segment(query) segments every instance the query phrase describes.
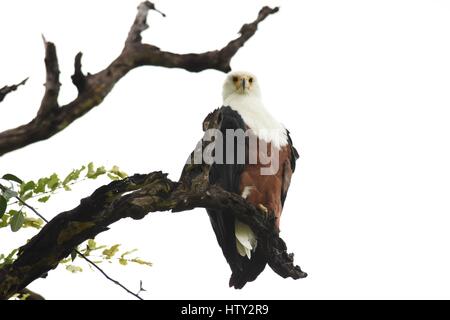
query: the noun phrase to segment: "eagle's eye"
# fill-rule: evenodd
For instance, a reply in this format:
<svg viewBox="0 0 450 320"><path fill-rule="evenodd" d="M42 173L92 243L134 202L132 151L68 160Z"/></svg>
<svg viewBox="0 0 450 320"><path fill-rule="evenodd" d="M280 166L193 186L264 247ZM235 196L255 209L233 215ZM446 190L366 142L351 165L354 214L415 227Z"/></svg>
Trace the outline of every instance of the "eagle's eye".
<svg viewBox="0 0 450 320"><path fill-rule="evenodd" d="M253 83L253 78L249 78L249 83Z"/></svg>
<svg viewBox="0 0 450 320"><path fill-rule="evenodd" d="M237 82L238 81L238 77L237 76L233 76L232 78L233 82Z"/></svg>

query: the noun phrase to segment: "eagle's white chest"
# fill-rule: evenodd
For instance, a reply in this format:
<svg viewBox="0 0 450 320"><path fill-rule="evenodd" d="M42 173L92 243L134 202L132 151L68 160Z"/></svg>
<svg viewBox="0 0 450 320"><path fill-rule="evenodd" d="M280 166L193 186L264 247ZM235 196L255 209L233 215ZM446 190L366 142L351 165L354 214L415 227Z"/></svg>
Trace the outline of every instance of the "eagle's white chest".
<svg viewBox="0 0 450 320"><path fill-rule="evenodd" d="M230 107L241 115L244 121L258 138L271 143L273 147L278 148L285 146L288 142L286 128L272 116L263 105L261 99L257 96L237 94L232 94L224 100L223 104Z"/></svg>

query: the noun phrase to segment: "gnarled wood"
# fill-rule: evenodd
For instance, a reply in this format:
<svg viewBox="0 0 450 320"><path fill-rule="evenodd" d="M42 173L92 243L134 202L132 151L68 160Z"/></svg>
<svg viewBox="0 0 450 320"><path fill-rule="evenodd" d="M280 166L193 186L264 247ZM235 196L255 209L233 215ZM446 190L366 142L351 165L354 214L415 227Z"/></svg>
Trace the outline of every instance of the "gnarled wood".
<svg viewBox="0 0 450 320"><path fill-rule="evenodd" d="M122 52L107 68L95 74L89 75L84 75L81 70L81 52L75 57L75 70L72 81L79 91L76 99L66 105L59 107L57 101L59 90L59 72L56 51L54 44L45 40L46 54L45 60L47 73L46 90L37 116L27 124L0 133L0 156L33 143L47 139L59 132L100 104L113 88L116 83L131 70L141 66L158 66L170 68L180 68L193 72L211 69L227 72L231 70L230 61L240 48L255 34L258 24L270 15L277 12L278 8L265 7L261 9L255 21L244 25L241 29L239 37L231 41L223 49L194 54L180 54L164 51L155 46L142 43L141 32L148 28L146 21L149 10L156 10L153 3L146 1L139 5L137 15L127 38ZM15 86L0 90L0 102L2 98L1 91L15 90Z"/></svg>

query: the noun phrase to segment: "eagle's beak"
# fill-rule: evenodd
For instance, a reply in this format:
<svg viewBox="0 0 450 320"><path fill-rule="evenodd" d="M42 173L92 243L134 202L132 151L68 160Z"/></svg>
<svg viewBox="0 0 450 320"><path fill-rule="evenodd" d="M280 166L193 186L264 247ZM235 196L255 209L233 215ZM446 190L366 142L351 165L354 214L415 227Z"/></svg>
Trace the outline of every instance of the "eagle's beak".
<svg viewBox="0 0 450 320"><path fill-rule="evenodd" d="M246 86L246 80L244 79L242 79L242 88L243 92L245 92Z"/></svg>

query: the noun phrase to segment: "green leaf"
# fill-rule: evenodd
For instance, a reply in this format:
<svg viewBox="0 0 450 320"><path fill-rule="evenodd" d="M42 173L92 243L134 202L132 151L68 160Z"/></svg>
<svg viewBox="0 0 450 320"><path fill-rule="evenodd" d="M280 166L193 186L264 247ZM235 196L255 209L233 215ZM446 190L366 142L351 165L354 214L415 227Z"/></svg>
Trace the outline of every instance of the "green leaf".
<svg viewBox="0 0 450 320"><path fill-rule="evenodd" d="M8 226L9 224L8 220L9 216L10 215L7 214L3 215L0 219L0 228L3 228Z"/></svg>
<svg viewBox="0 0 450 320"><path fill-rule="evenodd" d="M50 196L44 196L46 197L42 197L37 200L42 203L46 203L50 198Z"/></svg>
<svg viewBox="0 0 450 320"><path fill-rule="evenodd" d="M29 181L29 182L21 184L20 189L19 195L22 197L27 191L34 190L36 186L35 182L33 181Z"/></svg>
<svg viewBox="0 0 450 320"><path fill-rule="evenodd" d="M38 218L25 217L25 219L23 225L24 228L31 227L37 229L41 229L44 223L44 222L42 219Z"/></svg>
<svg viewBox="0 0 450 320"><path fill-rule="evenodd" d="M1 195L0 196L0 219L3 216L6 211L7 206L7 202L6 198Z"/></svg>
<svg viewBox="0 0 450 320"><path fill-rule="evenodd" d="M92 162L88 164L88 171L86 175L87 178L91 179L95 179L99 176L104 174L107 172L104 166L95 169L93 164Z"/></svg>
<svg viewBox="0 0 450 320"><path fill-rule="evenodd" d="M120 258L119 261L120 264L125 266L129 263L128 262L126 259L122 258Z"/></svg>
<svg viewBox="0 0 450 320"><path fill-rule="evenodd" d="M68 265L66 266L66 270L67 270L72 273L82 272L84 270L81 267L73 265Z"/></svg>
<svg viewBox="0 0 450 320"><path fill-rule="evenodd" d="M22 201L26 201L32 197L33 195L33 191L30 191L22 195L21 199Z"/></svg>
<svg viewBox="0 0 450 320"><path fill-rule="evenodd" d="M62 183L63 185L67 185L70 182L76 180L80 177L81 172L87 167L83 166L79 169L75 169L70 173L67 176L63 181Z"/></svg>
<svg viewBox="0 0 450 320"><path fill-rule="evenodd" d="M111 259L119 250L119 248L120 244L115 244L117 245L114 245L108 249L103 250L102 254L104 255L106 259Z"/></svg>
<svg viewBox="0 0 450 320"><path fill-rule="evenodd" d="M91 239L89 239L87 244L90 250L94 250L95 249L97 244L96 244L95 240Z"/></svg>
<svg viewBox="0 0 450 320"><path fill-rule="evenodd" d="M35 193L41 193L45 192L45 189L47 184L49 180L48 178L40 178L38 181L37 185L34 190Z"/></svg>
<svg viewBox="0 0 450 320"><path fill-rule="evenodd" d="M106 173L106 169L102 166L102 167L97 168L96 172L89 178L93 179L96 179L97 177Z"/></svg>
<svg viewBox="0 0 450 320"><path fill-rule="evenodd" d="M111 173L121 178L122 179L124 179L128 177L128 174L120 170L121 169L117 166L112 166L114 167L110 170L110 174Z"/></svg>
<svg viewBox="0 0 450 320"><path fill-rule="evenodd" d="M86 175L87 178L88 176L88 178L95 173L94 166L94 165L91 161L88 165L88 171Z"/></svg>
<svg viewBox="0 0 450 320"><path fill-rule="evenodd" d="M0 261L2 260L4 261L0 263L0 268L6 265L12 264L16 258L15 256L18 251L18 249L13 249L6 257L2 254L1 256L0 254Z"/></svg>
<svg viewBox="0 0 450 320"><path fill-rule="evenodd" d="M15 249L11 251L5 259L6 260L11 260L11 262L14 258L14 256L18 251L19 249Z"/></svg>
<svg viewBox="0 0 450 320"><path fill-rule="evenodd" d="M83 255L89 256L91 252L92 251L96 249L96 243L93 239L89 239L87 243L86 248L83 253L85 254Z"/></svg>
<svg viewBox="0 0 450 320"><path fill-rule="evenodd" d="M9 181L12 181L16 182L20 184L24 183L23 182L21 179L16 176L12 174L6 174L1 178Z"/></svg>
<svg viewBox="0 0 450 320"><path fill-rule="evenodd" d="M52 174L49 178L49 180L47 184L48 187L53 191L59 186L60 182L60 180L57 174Z"/></svg>
<svg viewBox="0 0 450 320"><path fill-rule="evenodd" d="M14 212L11 210L13 213L10 220L10 224L11 230L14 232L18 232L16 231L20 230L24 223L25 219L24 215L22 211L17 212L17 211Z"/></svg>

